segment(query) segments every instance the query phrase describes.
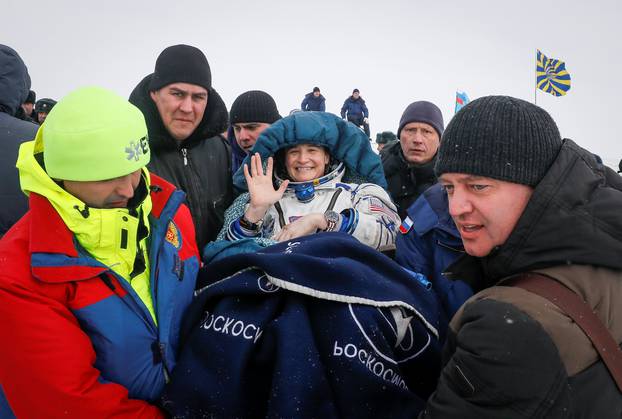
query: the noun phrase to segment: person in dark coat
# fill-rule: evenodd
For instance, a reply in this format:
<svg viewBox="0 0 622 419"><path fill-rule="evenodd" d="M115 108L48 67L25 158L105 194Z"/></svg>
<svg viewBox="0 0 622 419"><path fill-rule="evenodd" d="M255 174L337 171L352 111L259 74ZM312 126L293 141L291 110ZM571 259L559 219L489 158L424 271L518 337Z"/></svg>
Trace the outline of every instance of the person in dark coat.
<svg viewBox="0 0 622 419"><path fill-rule="evenodd" d="M358 127L362 127L367 136L370 137L369 120L368 122L369 112L364 100L360 95L360 90L355 88L352 93L352 95L345 100L341 110L341 117L353 123Z"/></svg>
<svg viewBox="0 0 622 419"><path fill-rule="evenodd" d="M584 307L587 316L594 315L614 346L606 351L615 356L622 341L622 241L622 178L570 139L562 139L554 121L546 111L526 101L506 96L488 96L472 101L454 116L443 136L435 170L448 195L450 213L461 235L466 254L448 268L447 272L468 282L477 294L470 298L453 317L443 356L444 367L437 387L420 418L618 418L622 416L622 394L600 355L603 345L594 346L583 330L561 306L575 298L577 306ZM523 288L518 277L526 276L537 286L557 286L568 295L544 298L536 288Z"/></svg>
<svg viewBox="0 0 622 419"><path fill-rule="evenodd" d="M433 170L440 141L444 128L443 117L439 108L431 102L423 101L410 103L401 116L397 134L399 141L383 149L381 156L386 179L388 184L388 190L398 209L398 213L402 219L406 216L406 211L419 196L432 185L436 183L436 177Z"/></svg>
<svg viewBox="0 0 622 419"><path fill-rule="evenodd" d="M18 110L18 115L15 115L19 118L26 121L35 123L36 118L36 114L34 108L36 101L36 94L33 90L29 90L28 96L24 102L21 106L23 112Z"/></svg>
<svg viewBox="0 0 622 419"><path fill-rule="evenodd" d="M230 115L230 127L227 137L232 149L232 173L236 172L244 159L250 152L260 134L272 124L281 118L275 101L268 93L257 90L245 92L238 96L231 106Z"/></svg>
<svg viewBox="0 0 622 419"><path fill-rule="evenodd" d="M320 87L314 87L312 92L306 94L301 104L301 111L325 111L325 98L320 91Z"/></svg>
<svg viewBox="0 0 622 419"><path fill-rule="evenodd" d="M24 113L21 105L27 98L31 82L26 66L17 52L8 46L0 44L0 180L0 203L0 238L4 235L11 226L25 214L28 208L27 198L21 190L19 181L18 172L15 166L17 160L19 147L23 142L31 140L35 137L38 126L15 116L19 113Z"/></svg>
<svg viewBox="0 0 622 419"><path fill-rule="evenodd" d="M231 165L231 149L226 139L220 135L228 127L228 114L225 104L212 85L211 71L205 55L197 48L186 45L175 45L165 49L157 59L154 73L147 76L140 82L131 94L129 100L143 112L147 123L152 156L148 169L186 192L188 204L195 224L197 243L201 252L207 242L215 238L223 224L224 212L233 200Z"/></svg>

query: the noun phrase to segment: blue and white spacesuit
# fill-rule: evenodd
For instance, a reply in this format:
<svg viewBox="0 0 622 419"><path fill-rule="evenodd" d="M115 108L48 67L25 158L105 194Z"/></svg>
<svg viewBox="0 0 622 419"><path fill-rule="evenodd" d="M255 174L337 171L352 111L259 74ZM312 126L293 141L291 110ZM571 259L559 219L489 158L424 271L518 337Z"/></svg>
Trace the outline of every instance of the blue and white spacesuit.
<svg viewBox="0 0 622 419"><path fill-rule="evenodd" d="M343 183L342 179L346 170L344 164L339 164L337 168L321 178L308 182L291 182L280 200L269 209L264 218L261 231L252 232L243 228L238 218L229 223L226 237L229 241L259 236L269 238L278 234L283 227L309 213L324 213L330 210L340 213L340 220L334 230L350 234L361 242L377 249L382 250L395 244L396 230L400 222L396 207L385 190L373 183Z"/></svg>
<svg viewBox="0 0 622 419"><path fill-rule="evenodd" d="M240 222L249 204L249 194L243 193L227 212L224 227L219 238L232 241L253 237L264 239L272 239L287 225L310 213L325 213L332 210L339 214L339 219L333 231L340 231L351 235L370 247L381 250L394 246L397 227L401 224L396 208L387 192L383 188L386 184L379 157L371 149L368 137L336 116L328 113L305 112L295 114L275 123L261 135L251 153L258 152L263 159L276 156L277 166L279 161L279 151L301 144L310 144L324 147L331 156L330 172L319 178L304 182L290 182L281 199L269 208L261 223L261 229L248 230ZM246 182L241 168L234 176L234 185L241 190L246 190ZM276 185L281 183L283 174L276 169L274 179Z"/></svg>

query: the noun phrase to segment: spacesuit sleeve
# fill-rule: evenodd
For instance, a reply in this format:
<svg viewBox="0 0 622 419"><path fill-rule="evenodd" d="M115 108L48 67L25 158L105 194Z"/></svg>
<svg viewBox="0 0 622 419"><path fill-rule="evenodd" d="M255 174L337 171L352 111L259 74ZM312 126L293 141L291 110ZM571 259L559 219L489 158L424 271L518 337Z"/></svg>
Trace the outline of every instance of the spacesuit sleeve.
<svg viewBox="0 0 622 419"><path fill-rule="evenodd" d="M395 245L396 233L396 228L400 223L400 219L395 206L386 191L379 186L374 184L366 183L357 186L352 192L352 208L343 212L347 221L342 224L341 231L345 231L364 243L377 249L381 249Z"/></svg>

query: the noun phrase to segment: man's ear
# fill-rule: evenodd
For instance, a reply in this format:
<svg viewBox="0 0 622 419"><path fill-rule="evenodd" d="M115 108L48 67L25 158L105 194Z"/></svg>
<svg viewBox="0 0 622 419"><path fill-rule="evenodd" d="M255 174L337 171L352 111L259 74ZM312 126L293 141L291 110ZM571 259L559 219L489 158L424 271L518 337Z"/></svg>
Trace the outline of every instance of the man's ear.
<svg viewBox="0 0 622 419"><path fill-rule="evenodd" d="M150 96L153 101L156 102L156 91L150 91Z"/></svg>

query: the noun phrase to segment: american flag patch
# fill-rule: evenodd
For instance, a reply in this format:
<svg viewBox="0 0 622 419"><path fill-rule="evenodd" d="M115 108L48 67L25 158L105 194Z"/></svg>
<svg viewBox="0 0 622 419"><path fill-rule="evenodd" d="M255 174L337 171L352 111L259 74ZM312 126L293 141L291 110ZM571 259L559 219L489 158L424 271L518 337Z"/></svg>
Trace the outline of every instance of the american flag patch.
<svg viewBox="0 0 622 419"><path fill-rule="evenodd" d="M413 221L407 216L402 222L402 223L399 228L399 231L403 234L405 234L409 232L413 225Z"/></svg>
<svg viewBox="0 0 622 419"><path fill-rule="evenodd" d="M386 215L392 218L395 217L395 213L389 208L379 199L374 197L370 197L368 200L369 204L369 210L373 213L381 213Z"/></svg>

